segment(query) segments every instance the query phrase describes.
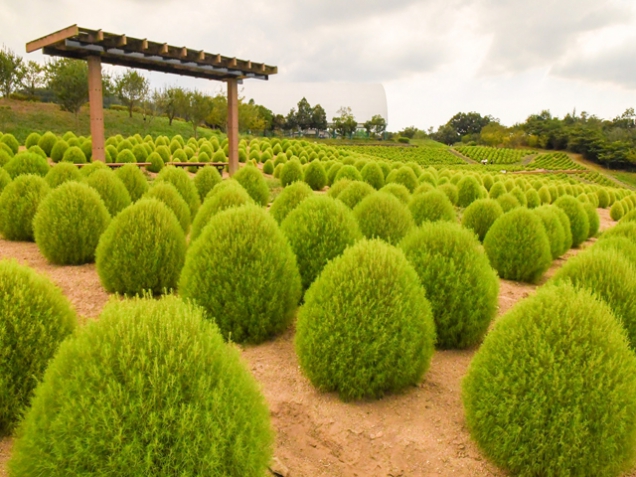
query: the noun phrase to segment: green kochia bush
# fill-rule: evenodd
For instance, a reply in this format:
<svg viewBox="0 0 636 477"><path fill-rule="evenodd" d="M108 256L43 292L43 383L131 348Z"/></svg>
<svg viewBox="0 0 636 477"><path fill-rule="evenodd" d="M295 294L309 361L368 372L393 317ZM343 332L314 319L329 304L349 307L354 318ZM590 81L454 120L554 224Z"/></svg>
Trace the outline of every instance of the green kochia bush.
<svg viewBox="0 0 636 477"><path fill-rule="evenodd" d="M101 282L107 291L133 295L148 291L158 294L176 287L185 259L186 244L185 235L174 213L162 201L150 198L142 200L125 210L114 219L100 239L96 252L96 263Z"/></svg>
<svg viewBox="0 0 636 477"><path fill-rule="evenodd" d="M361 237L357 222L351 211L338 200L323 196L314 196L303 201L299 206L289 213L281 225L281 229L288 239L297 259L303 287L308 288L329 261L340 255L345 249Z"/></svg>
<svg viewBox="0 0 636 477"><path fill-rule="evenodd" d="M31 174L38 175L42 177L46 176L50 169L50 167L46 159L42 158L40 155L28 152L22 152L13 157L4 167L4 168L13 179L21 175Z"/></svg>
<svg viewBox="0 0 636 477"><path fill-rule="evenodd" d="M63 158L66 151L70 148L67 142L63 140L59 140L52 149L51 154L51 158L55 163L59 163Z"/></svg>
<svg viewBox="0 0 636 477"><path fill-rule="evenodd" d="M8 173L3 169L0 166L0 196L1 194L4 189L12 180Z"/></svg>
<svg viewBox="0 0 636 477"><path fill-rule="evenodd" d="M254 202L262 206L267 206L270 198L270 192L266 182L258 168L254 167L242 167L232 178L239 183L248 193Z"/></svg>
<svg viewBox="0 0 636 477"><path fill-rule="evenodd" d="M52 150L57 142L58 140L57 136L51 132L46 132L39 140L37 145L50 157Z"/></svg>
<svg viewBox="0 0 636 477"><path fill-rule="evenodd" d="M116 176L114 172L108 169L103 169L95 172L86 179L86 183L91 187L97 191L104 202L111 216L115 216L121 211L131 204L131 197L123 182Z"/></svg>
<svg viewBox="0 0 636 477"><path fill-rule="evenodd" d="M191 215L194 218L200 206L200 201L197 189L187 172L172 166L163 168L156 178L156 181L166 181L174 185L188 205L190 209Z"/></svg>
<svg viewBox="0 0 636 477"><path fill-rule="evenodd" d="M51 192L41 203L33 221L34 237L39 249L49 262L61 265L77 265L94 261L95 251L101 235L106 230L111 219L105 205L96 191L84 184L76 182L67 182Z"/></svg>
<svg viewBox="0 0 636 477"><path fill-rule="evenodd" d="M537 281L550 266L552 259L550 244L541 219L531 211L525 208L517 208L505 214L496 220L486 235L484 241L484 246L493 267L499 274L501 278L532 283Z"/></svg>
<svg viewBox="0 0 636 477"><path fill-rule="evenodd" d="M31 398L33 390L43 375L49 361L55 353L59 345L76 327L77 319L68 301L57 287L48 279L27 267L19 265L13 261L0 261L0 436L9 435L21 417Z"/></svg>
<svg viewBox="0 0 636 477"><path fill-rule="evenodd" d="M337 173L333 182L334 184L339 181L347 179L353 181L363 181L359 171L352 165L345 165L339 169Z"/></svg>
<svg viewBox="0 0 636 477"><path fill-rule="evenodd" d="M199 194L200 201L203 202L208 194L216 185L222 181L222 178L216 168L211 166L205 166L198 170L193 180L196 188Z"/></svg>
<svg viewBox="0 0 636 477"><path fill-rule="evenodd" d="M314 190L322 190L327 184L327 175L324 167L321 162L317 161L312 161L307 167L304 172L304 181Z"/></svg>
<svg viewBox="0 0 636 477"><path fill-rule="evenodd" d="M113 301L106 307L99 320L90 323L79 333L61 346L36 393L32 408L22 424L9 466L13 476L56 475L113 475L123 476L196 475L262 477L272 456L273 435L266 404L256 382L240 359L238 350L225 344L215 326L202 318L200 310L172 297L160 300Z"/></svg>
<svg viewBox="0 0 636 477"><path fill-rule="evenodd" d="M75 165L68 163L60 163L51 168L45 177L45 179L51 188L55 188L66 182L70 181L81 182L82 180L82 176L78 169Z"/></svg>
<svg viewBox="0 0 636 477"><path fill-rule="evenodd" d="M497 311L499 282L496 272L491 267L487 257L476 236L470 231L452 223L426 223L407 235L400 245L406 256L417 272L432 307L433 315L436 325L438 345L443 348L465 348L475 345L482 339Z"/></svg>
<svg viewBox="0 0 636 477"><path fill-rule="evenodd" d="M589 219L587 214L580 201L570 196L563 196L556 200L554 204L565 212L570 222L572 238L572 247L577 247L588 238L589 230Z"/></svg>
<svg viewBox="0 0 636 477"><path fill-rule="evenodd" d="M425 222L447 221L454 222L457 220L454 208L447 196L440 190L434 189L425 193L414 195L409 205L409 209L416 225L420 225Z"/></svg>
<svg viewBox="0 0 636 477"><path fill-rule="evenodd" d="M631 265L636 267L636 243L626 237L616 236L607 238L604 236L594 244L593 250L603 250L608 251L608 250L620 252L621 254Z"/></svg>
<svg viewBox="0 0 636 477"><path fill-rule="evenodd" d="M76 164L83 164L87 162L86 157L84 153L80 148L76 146L72 146L65 150L64 155L63 153L62 161L68 162Z"/></svg>
<svg viewBox="0 0 636 477"><path fill-rule="evenodd" d="M361 231L364 236L368 238L379 238L391 244L397 244L414 225L413 220L409 211L395 196L385 192L380 191L372 194L363 199L354 209L354 214L357 220Z"/></svg>
<svg viewBox="0 0 636 477"><path fill-rule="evenodd" d="M636 270L630 261L622 256L620 251L593 248L570 259L553 277L552 281L556 283L568 282L579 288L584 288L594 293L611 307L615 315L622 323L630 340L632 348L636 349Z"/></svg>
<svg viewBox="0 0 636 477"><path fill-rule="evenodd" d="M472 202L485 196L485 190L474 176L465 176L457 183L458 191L458 205L461 207L468 207Z"/></svg>
<svg viewBox="0 0 636 477"><path fill-rule="evenodd" d="M589 227L588 238L593 237L598 233L600 226L600 218L598 213L596 210L595 206L589 203L584 203L583 207L588 217Z"/></svg>
<svg viewBox="0 0 636 477"><path fill-rule="evenodd" d="M147 191L149 187L148 182L140 168L132 164L128 164L115 170L115 175L120 179L126 188L130 196L132 202L138 201Z"/></svg>
<svg viewBox="0 0 636 477"><path fill-rule="evenodd" d="M348 207L352 209L363 199L375 191L373 187L365 182L359 181L347 181L347 186L341 192L337 194L337 199L342 202ZM346 182L342 180L337 182L333 189L335 191L339 185Z"/></svg>
<svg viewBox="0 0 636 477"><path fill-rule="evenodd" d="M254 205L249 205L223 211L212 218L200 237L190 245L179 284L179 291L182 296L195 302L204 308L208 317L217 322L224 338L239 342L261 342L285 330L293 317L301 292L301 281L293 251L275 221L265 210Z"/></svg>
<svg viewBox="0 0 636 477"><path fill-rule="evenodd" d="M631 465L636 445L636 359L628 347L624 332L608 307L587 291L579 291L567 286L541 288L536 295L519 303L498 322L473 359L463 385L463 398L467 423L473 438L489 458L512 475L533 476L619 476Z"/></svg>
<svg viewBox="0 0 636 477"><path fill-rule="evenodd" d="M404 185L396 183L389 183L380 189L380 192L388 193L396 197L402 204L406 205L410 202L411 198L411 194L409 191Z"/></svg>
<svg viewBox="0 0 636 477"><path fill-rule="evenodd" d="M486 234L494 222L504 213L498 201L493 199L478 199L470 204L464 211L462 218L462 225L467 228L472 230L478 237L480 241L484 240Z"/></svg>
<svg viewBox="0 0 636 477"><path fill-rule="evenodd" d="M145 197L158 199L164 203L175 215L185 234L187 234L190 228L191 220L190 209L185 201L174 186L170 183L163 181L154 184L145 195Z"/></svg>
<svg viewBox="0 0 636 477"><path fill-rule="evenodd" d="M290 212L296 208L304 199L313 195L311 188L305 182L297 182L285 188L276 198L270 207L269 211L273 218L280 224Z"/></svg>
<svg viewBox="0 0 636 477"><path fill-rule="evenodd" d="M32 222L39 206L50 190L45 180L38 176L32 175L21 175L5 187L0 197L0 231L6 240L21 241L34 241Z"/></svg>
<svg viewBox="0 0 636 477"><path fill-rule="evenodd" d="M388 183L396 183L404 185L412 194L418 185L417 177L414 171L409 167L404 166L398 169L394 170L387 176L386 181Z"/></svg>
<svg viewBox="0 0 636 477"><path fill-rule="evenodd" d="M535 214L542 220L550 245L552 258L555 259L563 255L569 248L566 238L564 227L557 214L556 210L561 210L556 207L557 206L545 205L534 210Z"/></svg>
<svg viewBox="0 0 636 477"><path fill-rule="evenodd" d="M301 164L298 160L294 159L289 161L283 165L280 174L280 180L283 187L285 187L295 182L303 180L303 172Z"/></svg>
<svg viewBox="0 0 636 477"><path fill-rule="evenodd" d="M316 387L324 391L336 391L345 400L382 397L385 393L400 390L420 382L429 365L434 350L435 330L430 307L416 273L401 251L378 240L363 240L345 251L343 255L330 262L306 293L304 306L299 311L295 344L302 370Z"/></svg>
<svg viewBox="0 0 636 477"><path fill-rule="evenodd" d="M360 172L363 181L369 184L373 187L378 190L382 188L385 183L384 176L382 170L379 165L375 162L369 162L364 166Z"/></svg>

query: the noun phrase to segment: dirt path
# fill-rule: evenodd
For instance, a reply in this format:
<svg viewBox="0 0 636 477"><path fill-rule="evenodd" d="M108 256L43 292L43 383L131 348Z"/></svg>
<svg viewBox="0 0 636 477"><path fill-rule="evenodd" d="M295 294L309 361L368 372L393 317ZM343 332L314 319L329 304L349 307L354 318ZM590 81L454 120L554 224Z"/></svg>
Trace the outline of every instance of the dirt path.
<svg viewBox="0 0 636 477"><path fill-rule="evenodd" d="M449 148L448 151L464 161L470 164L478 164L480 163L464 155L452 148Z"/></svg>
<svg viewBox="0 0 636 477"><path fill-rule="evenodd" d="M522 159L521 164L525 166L532 162L539 154L531 154L527 156L526 156Z"/></svg>
<svg viewBox="0 0 636 477"><path fill-rule="evenodd" d="M291 328L287 333L273 341L243 350L243 358L260 384L270 407L273 425L277 434L275 453L279 475L287 477L343 477L480 476L502 476L506 475L484 459L472 441L465 425L461 396L461 381L477 348L461 351L437 351L423 382L419 386L377 401L358 403L342 403L335 394L317 392L301 373L293 344L294 332ZM0 258L12 257L46 274L61 287L81 314L91 318L96 317L108 299L99 282L94 265L75 267L58 267L47 264L34 244L0 241ZM501 280L498 318L520 300L534 293L539 286ZM12 439L0 440L0 477L4 477ZM582 251L572 249L561 259L555 261L541 283L545 282L569 258ZM608 212L599 210L602 230L613 225Z"/></svg>

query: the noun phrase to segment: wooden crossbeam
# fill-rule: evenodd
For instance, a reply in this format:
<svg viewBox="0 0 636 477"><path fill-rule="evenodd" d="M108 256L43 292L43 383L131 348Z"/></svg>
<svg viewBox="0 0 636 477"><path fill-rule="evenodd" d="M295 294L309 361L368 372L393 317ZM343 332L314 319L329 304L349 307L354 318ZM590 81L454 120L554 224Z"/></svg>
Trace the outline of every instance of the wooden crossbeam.
<svg viewBox="0 0 636 477"><path fill-rule="evenodd" d="M59 31L30 42L26 46L26 52L29 53L36 51L43 48L76 36L79 34L79 28L76 24Z"/></svg>

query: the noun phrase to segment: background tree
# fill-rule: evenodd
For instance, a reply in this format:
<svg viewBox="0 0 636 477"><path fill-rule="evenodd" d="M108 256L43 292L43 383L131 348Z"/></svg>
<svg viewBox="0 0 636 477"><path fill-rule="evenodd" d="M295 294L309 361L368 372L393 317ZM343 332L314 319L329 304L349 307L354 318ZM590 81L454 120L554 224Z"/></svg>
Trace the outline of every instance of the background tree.
<svg viewBox="0 0 636 477"><path fill-rule="evenodd" d="M256 105L253 99L246 102L239 98L239 130L243 132L246 131L261 131L265 132L269 127L268 118L272 115L271 111L264 107Z"/></svg>
<svg viewBox="0 0 636 477"><path fill-rule="evenodd" d="M88 67L86 62L81 60L63 59L56 59L47 64L45 73L48 86L54 94L56 103L60 105L61 109L75 114L76 118L82 105L88 101Z"/></svg>
<svg viewBox="0 0 636 477"><path fill-rule="evenodd" d="M338 116L337 116L332 119L334 132L339 135L343 137L351 137L357 128L357 123L350 107L341 107L337 112Z"/></svg>
<svg viewBox="0 0 636 477"><path fill-rule="evenodd" d="M312 126L313 111L308 101L304 97L297 103L296 121L296 125L303 133Z"/></svg>
<svg viewBox="0 0 636 477"><path fill-rule="evenodd" d="M155 98L158 102L158 106L166 115L169 121L169 125L171 126L174 119L178 114L178 105L177 96L184 91L177 87L164 87L160 92L158 96Z"/></svg>
<svg viewBox="0 0 636 477"><path fill-rule="evenodd" d="M22 85L27 95L31 98L35 98L36 90L44 85L44 68L38 63L31 60L24 66L24 73L22 81Z"/></svg>
<svg viewBox="0 0 636 477"><path fill-rule="evenodd" d="M150 126L156 117L160 116L165 113L164 106L165 108L163 93L161 90L156 89L147 95L141 103L142 115L144 123L144 130Z"/></svg>
<svg viewBox="0 0 636 477"><path fill-rule="evenodd" d="M293 107L285 118L285 127L284 129L293 133L297 130L298 126L296 109L294 108Z"/></svg>
<svg viewBox="0 0 636 477"><path fill-rule="evenodd" d="M327 130L328 125L327 120L326 113L323 107L318 103L312 110L312 114L311 127L317 130L318 136L321 131Z"/></svg>
<svg viewBox="0 0 636 477"><path fill-rule="evenodd" d="M376 137L381 137L386 130L387 126L386 120L380 115L375 115L370 119L371 125L371 130ZM413 138L418 130L415 128L414 134L409 138ZM407 130L410 128L406 128Z"/></svg>
<svg viewBox="0 0 636 477"><path fill-rule="evenodd" d="M188 93L188 114L189 120L193 127L195 139L197 136L197 128L201 125L211 112L213 108L212 98L196 90Z"/></svg>
<svg viewBox="0 0 636 477"><path fill-rule="evenodd" d="M224 132L227 130L227 112L228 109L227 96L219 94L212 98L212 109L210 113L206 118L206 124L212 127L219 129Z"/></svg>
<svg viewBox="0 0 636 477"><path fill-rule="evenodd" d="M128 70L116 80L115 85L116 91L119 98L128 109L129 115L132 119L132 114L134 107L142 102L148 93L149 89L149 80L134 70Z"/></svg>
<svg viewBox="0 0 636 477"><path fill-rule="evenodd" d="M9 97L12 92L21 84L24 76L25 70L23 62L23 58L17 55L10 49L4 46L0 51L0 90L4 97Z"/></svg>

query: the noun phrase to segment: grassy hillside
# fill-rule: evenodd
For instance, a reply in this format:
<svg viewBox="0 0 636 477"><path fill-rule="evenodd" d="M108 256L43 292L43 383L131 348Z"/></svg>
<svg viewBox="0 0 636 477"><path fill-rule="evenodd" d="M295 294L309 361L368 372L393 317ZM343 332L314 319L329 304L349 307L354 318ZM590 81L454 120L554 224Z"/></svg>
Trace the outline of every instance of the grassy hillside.
<svg viewBox="0 0 636 477"><path fill-rule="evenodd" d="M13 134L22 144L30 132L43 133L47 131L51 131L57 134L63 134L68 131L72 131L77 135L90 136L89 110L87 104L82 108L77 119L72 113L61 111L58 105L49 103L28 102L0 99L0 131ZM149 122L144 120L140 114L134 113L130 119L127 112L105 109L104 113L105 131L106 137L120 134L124 136L129 136L138 133L143 136L149 134L155 137L159 135L173 136L177 134L182 135L185 139L194 136L192 125L180 120L174 120L171 127L168 123L168 119L164 117L158 117ZM215 133L212 130L198 127L198 137L209 137Z"/></svg>

